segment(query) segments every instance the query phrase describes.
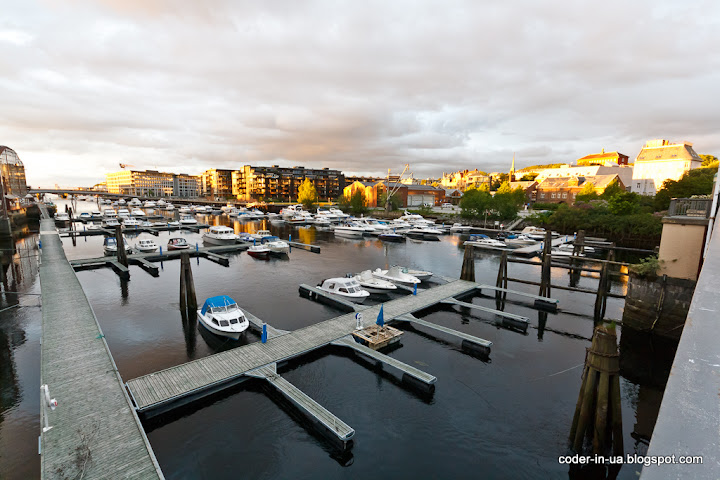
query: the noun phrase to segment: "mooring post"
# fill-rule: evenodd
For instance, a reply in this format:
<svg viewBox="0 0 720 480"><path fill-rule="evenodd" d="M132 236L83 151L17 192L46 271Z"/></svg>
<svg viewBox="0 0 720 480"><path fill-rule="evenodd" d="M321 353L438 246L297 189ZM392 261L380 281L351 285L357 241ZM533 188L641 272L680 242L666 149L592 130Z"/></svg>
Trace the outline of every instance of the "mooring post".
<svg viewBox="0 0 720 480"><path fill-rule="evenodd" d="M550 284L551 280L551 263L552 257L551 253L552 241L552 235L550 231L547 230L543 246L542 256L541 277L539 296L550 297L551 295L551 288Z"/></svg>
<svg viewBox="0 0 720 480"><path fill-rule="evenodd" d="M184 309L190 312L195 312L197 309L197 302L189 254L186 252L181 253L181 310L183 307L183 296L185 299L185 305Z"/></svg>
<svg viewBox="0 0 720 480"><path fill-rule="evenodd" d="M503 251L501 255L501 259L498 272L496 283L496 287L501 288L507 289L507 284L508 260L507 251ZM505 301L508 292L502 292L496 289L495 295L497 300Z"/></svg>
<svg viewBox="0 0 720 480"><path fill-rule="evenodd" d="M570 444L575 452L581 452L585 437L592 437L593 453L604 455L612 443L613 455L623 455L622 425L619 383L619 360L616 331L614 324L609 326L599 325L595 328L591 347L587 352L586 361L583 374L583 379L570 433Z"/></svg>
<svg viewBox="0 0 720 480"><path fill-rule="evenodd" d="M462 266L461 269L460 279L472 282L475 282L474 255L474 247L471 245L466 245L465 247Z"/></svg>
<svg viewBox="0 0 720 480"><path fill-rule="evenodd" d="M186 313L187 311L187 292L185 275L186 265L189 264L189 255L185 252L181 253L180 272L180 308L181 312Z"/></svg>
<svg viewBox="0 0 720 480"><path fill-rule="evenodd" d="M122 233L122 229L120 225L115 226L115 234L117 250L116 254L118 262L127 268L128 264L127 256L124 243L124 239Z"/></svg>
<svg viewBox="0 0 720 480"><path fill-rule="evenodd" d="M579 230L575 236L573 247L573 257L579 256L583 252L584 248L584 240L585 234L584 230ZM571 280L576 275L576 271L574 267L580 263L578 259L572 258L570 260L570 272Z"/></svg>

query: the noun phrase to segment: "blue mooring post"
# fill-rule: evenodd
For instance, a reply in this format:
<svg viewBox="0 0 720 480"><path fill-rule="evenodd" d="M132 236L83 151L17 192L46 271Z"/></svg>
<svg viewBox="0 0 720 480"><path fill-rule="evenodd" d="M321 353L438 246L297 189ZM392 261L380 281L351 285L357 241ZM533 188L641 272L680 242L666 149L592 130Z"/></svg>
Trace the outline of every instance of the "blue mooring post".
<svg viewBox="0 0 720 480"><path fill-rule="evenodd" d="M197 242L196 243L196 252L200 251L199 250L199 246Z"/></svg>
<svg viewBox="0 0 720 480"><path fill-rule="evenodd" d="M40 239L38 242L38 248L41 249L42 249L42 243Z"/></svg>
<svg viewBox="0 0 720 480"><path fill-rule="evenodd" d="M267 341L267 324L263 324L262 328L261 341L262 343L266 343Z"/></svg>
<svg viewBox="0 0 720 480"><path fill-rule="evenodd" d="M289 253L291 253L292 246L290 242L292 242L292 236L293 235L289 234L289 238L288 242L289 248Z"/></svg>
<svg viewBox="0 0 720 480"><path fill-rule="evenodd" d="M417 295L417 284L414 284L413 295Z"/></svg>
<svg viewBox="0 0 720 480"><path fill-rule="evenodd" d="M162 252L162 246L159 247L159 253L161 257L163 253Z"/></svg>

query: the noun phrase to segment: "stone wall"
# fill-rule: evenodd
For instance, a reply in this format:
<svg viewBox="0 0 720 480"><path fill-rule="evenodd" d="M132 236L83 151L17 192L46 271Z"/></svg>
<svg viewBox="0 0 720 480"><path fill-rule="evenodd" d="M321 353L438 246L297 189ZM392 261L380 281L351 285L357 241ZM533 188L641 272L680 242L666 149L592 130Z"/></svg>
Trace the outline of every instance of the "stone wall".
<svg viewBox="0 0 720 480"><path fill-rule="evenodd" d="M640 331L651 331L655 334L675 340L679 340L695 288L696 281L666 277L641 277L632 273L629 278L627 294L623 318L623 328L630 328Z"/></svg>

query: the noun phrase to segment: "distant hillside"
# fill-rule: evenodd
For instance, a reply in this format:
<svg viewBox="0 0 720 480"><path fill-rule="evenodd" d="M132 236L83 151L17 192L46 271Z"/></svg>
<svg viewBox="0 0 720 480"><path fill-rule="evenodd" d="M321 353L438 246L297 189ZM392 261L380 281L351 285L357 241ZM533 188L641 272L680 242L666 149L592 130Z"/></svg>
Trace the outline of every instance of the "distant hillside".
<svg viewBox="0 0 720 480"><path fill-rule="evenodd" d="M536 165L525 167L517 171L520 171L518 172L528 171L532 171L544 169L555 168L559 168L564 166L568 164L565 163L555 163L557 164Z"/></svg>

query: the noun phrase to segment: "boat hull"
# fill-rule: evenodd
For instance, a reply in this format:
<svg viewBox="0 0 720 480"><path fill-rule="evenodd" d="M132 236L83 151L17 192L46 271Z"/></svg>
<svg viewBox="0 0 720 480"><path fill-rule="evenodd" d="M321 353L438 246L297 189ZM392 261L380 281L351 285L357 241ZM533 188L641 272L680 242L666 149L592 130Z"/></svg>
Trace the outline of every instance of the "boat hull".
<svg viewBox="0 0 720 480"><path fill-rule="evenodd" d="M216 335L226 337L237 341L247 330L247 326L243 331L238 331L230 332L219 330L213 327L211 323L206 320L203 315L200 314L200 311L198 311L198 318L200 322L207 330Z"/></svg>
<svg viewBox="0 0 720 480"><path fill-rule="evenodd" d="M253 257L255 258L267 260L269 257L270 251L261 251L263 252L252 251L248 250L248 254Z"/></svg>
<svg viewBox="0 0 720 480"><path fill-rule="evenodd" d="M396 234L382 234L378 236L380 240L390 242L398 243L405 242L406 238L402 235Z"/></svg>
<svg viewBox="0 0 720 480"><path fill-rule="evenodd" d="M237 242L235 238L227 239L223 239L215 238L207 236L203 236L203 242L207 244L216 245L233 245Z"/></svg>
<svg viewBox="0 0 720 480"><path fill-rule="evenodd" d="M348 301L355 303L362 304L368 296L360 297L355 297L344 295L324 289L321 287L317 287L321 290L327 294ZM365 289L370 293L370 290Z"/></svg>

